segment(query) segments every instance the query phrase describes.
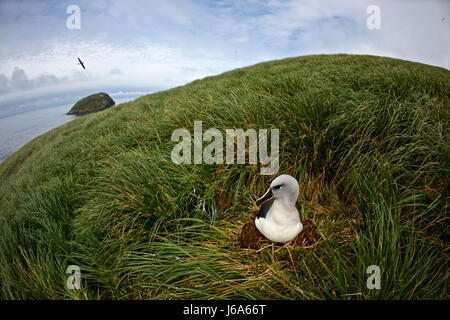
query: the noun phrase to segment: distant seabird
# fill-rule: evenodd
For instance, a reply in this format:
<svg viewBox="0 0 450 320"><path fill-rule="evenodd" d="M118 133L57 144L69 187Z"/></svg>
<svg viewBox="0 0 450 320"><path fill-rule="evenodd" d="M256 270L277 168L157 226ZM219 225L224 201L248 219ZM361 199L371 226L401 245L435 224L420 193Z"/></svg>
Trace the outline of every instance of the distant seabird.
<svg viewBox="0 0 450 320"><path fill-rule="evenodd" d="M78 59L79 63L77 64L80 64L83 68L84 69L86 70L85 66L84 65L84 64L78 56Z"/></svg>
<svg viewBox="0 0 450 320"><path fill-rule="evenodd" d="M300 218L300 207L297 201L299 193L299 185L296 179L289 175L281 175L273 180L267 192L260 198L256 200L255 205L260 207L259 213L254 222L256 227L262 235L274 242L285 243L295 238L303 230L303 225Z"/></svg>

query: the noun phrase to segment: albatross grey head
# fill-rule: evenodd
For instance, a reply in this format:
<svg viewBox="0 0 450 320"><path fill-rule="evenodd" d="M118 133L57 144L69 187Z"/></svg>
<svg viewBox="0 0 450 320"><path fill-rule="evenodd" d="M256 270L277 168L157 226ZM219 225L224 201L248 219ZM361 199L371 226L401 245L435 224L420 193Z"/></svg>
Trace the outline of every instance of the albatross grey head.
<svg viewBox="0 0 450 320"><path fill-rule="evenodd" d="M289 175L281 175L273 180L268 191L260 198L256 200L255 205L259 206L268 201L272 199L272 198L287 206L295 206L299 193L299 185L296 179Z"/></svg>

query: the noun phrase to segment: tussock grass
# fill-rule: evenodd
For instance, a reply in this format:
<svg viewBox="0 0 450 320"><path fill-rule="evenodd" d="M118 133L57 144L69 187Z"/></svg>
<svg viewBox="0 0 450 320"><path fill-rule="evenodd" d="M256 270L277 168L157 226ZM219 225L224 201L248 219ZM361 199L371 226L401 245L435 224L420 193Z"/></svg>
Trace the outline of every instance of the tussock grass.
<svg viewBox="0 0 450 320"><path fill-rule="evenodd" d="M448 211L450 166L449 127L450 75L447 70L406 61L370 56L318 55L267 62L194 81L188 85L149 95L98 113L78 118L35 139L3 162L0 167L0 296L4 299L392 299L448 299L449 249ZM294 175L301 184L302 216L312 218L318 234L315 245L308 248L297 248L290 245L268 245L257 251L237 248L236 237L242 224L252 211L252 201L264 191L271 178L259 175L259 165L174 165L169 155L175 143L170 141L172 130L185 127L193 133L194 120L202 120L204 130L213 126L224 133L227 128L280 129L280 172ZM82 289L67 290L65 269L73 263L81 267ZM369 290L366 285L368 265L379 265L381 269L381 290Z"/></svg>

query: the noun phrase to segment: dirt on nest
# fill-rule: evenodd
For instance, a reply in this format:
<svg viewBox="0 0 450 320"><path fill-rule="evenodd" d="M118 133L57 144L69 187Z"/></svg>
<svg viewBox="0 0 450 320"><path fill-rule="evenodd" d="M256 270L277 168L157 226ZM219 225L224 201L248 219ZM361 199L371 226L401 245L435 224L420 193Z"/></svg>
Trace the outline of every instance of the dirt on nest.
<svg viewBox="0 0 450 320"><path fill-rule="evenodd" d="M244 224L241 230L238 235L238 242L240 247L243 248L258 250L263 246L269 244L274 243L263 236L256 227L254 221L257 215L257 212L254 212ZM307 218L302 220L303 228L301 232L293 239L287 243L294 246L303 247L309 247L315 245L315 227L311 218Z"/></svg>

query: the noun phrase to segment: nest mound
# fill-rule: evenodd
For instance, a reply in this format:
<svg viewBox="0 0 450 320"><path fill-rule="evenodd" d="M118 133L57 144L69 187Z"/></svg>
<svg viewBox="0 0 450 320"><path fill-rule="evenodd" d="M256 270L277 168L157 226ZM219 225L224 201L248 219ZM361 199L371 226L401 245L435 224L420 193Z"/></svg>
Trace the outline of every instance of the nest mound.
<svg viewBox="0 0 450 320"><path fill-rule="evenodd" d="M241 248L254 249L256 250L261 248L264 245L274 243L273 241L269 240L262 235L256 227L254 221L257 215L257 212L254 212L244 224L238 236L238 243ZM302 220L303 228L301 232L293 239L287 243L294 246L303 247L309 247L314 245L315 231L315 227L311 218L307 218Z"/></svg>

